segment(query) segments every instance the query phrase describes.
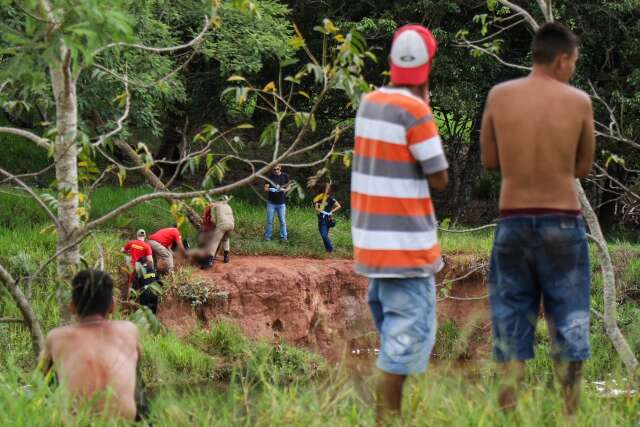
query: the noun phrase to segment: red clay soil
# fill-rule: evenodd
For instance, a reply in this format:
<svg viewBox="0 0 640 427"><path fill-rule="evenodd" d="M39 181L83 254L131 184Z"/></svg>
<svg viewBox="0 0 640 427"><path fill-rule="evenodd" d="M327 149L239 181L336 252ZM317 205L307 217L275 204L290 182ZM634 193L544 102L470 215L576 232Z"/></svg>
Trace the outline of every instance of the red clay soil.
<svg viewBox="0 0 640 427"><path fill-rule="evenodd" d="M237 324L251 338L273 342L282 341L311 348L331 358L347 349L365 337L375 337L366 299L367 293L367 280L354 272L351 260L337 259L312 259L269 256L252 257L234 256L229 264L217 263L211 271L197 271L193 280L209 288L210 297L206 303L194 308L174 291L161 302L158 312L159 321L181 336L198 326L207 326L209 322L224 318ZM486 298L477 300L441 299L444 295L439 287L438 316L440 326L451 318L460 329L473 328L481 335L488 334L488 303ZM487 295L483 270L479 269L464 279L450 283L447 295L456 298L473 298ZM483 262L472 256L445 257L446 268L438 275L438 283L466 275Z"/></svg>

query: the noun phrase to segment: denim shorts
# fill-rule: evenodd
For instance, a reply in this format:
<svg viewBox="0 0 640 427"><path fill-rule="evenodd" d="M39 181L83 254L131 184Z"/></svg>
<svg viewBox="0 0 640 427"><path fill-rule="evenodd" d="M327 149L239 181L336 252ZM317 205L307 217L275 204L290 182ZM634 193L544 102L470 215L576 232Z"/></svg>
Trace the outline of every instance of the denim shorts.
<svg viewBox="0 0 640 427"><path fill-rule="evenodd" d="M589 254L584 220L578 216L553 214L536 216L514 216L501 219L497 228L492 254L489 280L490 302L492 319L494 356L497 362L532 359L534 355L534 340L536 323L542 303L552 345L553 359L567 361L581 361L590 357L589 336L590 310L590 271Z"/></svg>
<svg viewBox="0 0 640 427"><path fill-rule="evenodd" d="M436 332L436 318L435 285L433 276L412 278L375 278L369 279L368 300L374 322L379 333L381 344L376 367L387 373L403 375L425 372L434 343Z"/></svg>

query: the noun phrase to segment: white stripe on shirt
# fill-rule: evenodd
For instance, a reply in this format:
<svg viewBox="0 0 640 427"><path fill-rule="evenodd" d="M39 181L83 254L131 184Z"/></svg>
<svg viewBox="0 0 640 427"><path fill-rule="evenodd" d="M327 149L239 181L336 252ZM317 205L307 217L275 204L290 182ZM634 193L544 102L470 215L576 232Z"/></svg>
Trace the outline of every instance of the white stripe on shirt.
<svg viewBox="0 0 640 427"><path fill-rule="evenodd" d="M415 159L420 162L421 161L427 160L443 154L443 150L441 141L440 136L436 135L424 141L414 144L408 146Z"/></svg>
<svg viewBox="0 0 640 427"><path fill-rule="evenodd" d="M352 227L353 246L358 248L370 250L428 250L437 244L437 233L435 229L431 231L423 232L375 231Z"/></svg>
<svg viewBox="0 0 640 427"><path fill-rule="evenodd" d="M367 175L356 172L352 172L351 179L351 188L352 192L375 196L399 198L429 198L430 194L428 185L426 179L410 179L392 178L377 176Z"/></svg>
<svg viewBox="0 0 640 427"><path fill-rule="evenodd" d="M381 120L370 119L365 117L360 116L356 118L355 131L355 136L400 145L406 145L406 131L404 126Z"/></svg>

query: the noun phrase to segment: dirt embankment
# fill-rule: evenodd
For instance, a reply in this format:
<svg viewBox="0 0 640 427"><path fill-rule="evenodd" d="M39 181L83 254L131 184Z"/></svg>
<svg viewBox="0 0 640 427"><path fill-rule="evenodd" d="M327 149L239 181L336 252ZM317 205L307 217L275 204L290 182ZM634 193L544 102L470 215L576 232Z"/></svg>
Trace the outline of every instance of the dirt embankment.
<svg viewBox="0 0 640 427"><path fill-rule="evenodd" d="M245 257L237 256L228 264L216 264L213 270L196 273L195 279L201 282L198 286L208 288L196 290L199 297L190 299L173 291L159 306L158 316L162 323L179 334L185 334L198 325L206 327L209 322L222 318L236 322L249 337L273 342L281 340L292 344L306 346L330 357L375 338L367 303L367 280L354 272L351 260L331 259L326 260L282 257ZM482 327L488 320L488 308L486 298L465 300L467 298L482 297L486 292L481 260L469 256L445 257L447 267L438 276L438 283L444 284L439 288L438 317L441 325L451 318L460 328L471 324Z"/></svg>

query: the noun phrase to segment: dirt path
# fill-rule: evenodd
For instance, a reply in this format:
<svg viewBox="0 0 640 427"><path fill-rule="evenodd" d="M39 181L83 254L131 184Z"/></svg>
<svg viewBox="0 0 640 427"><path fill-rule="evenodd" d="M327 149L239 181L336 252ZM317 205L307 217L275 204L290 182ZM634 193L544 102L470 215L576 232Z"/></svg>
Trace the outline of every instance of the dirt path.
<svg viewBox="0 0 640 427"><path fill-rule="evenodd" d="M330 357L356 347L375 346L375 335L366 300L367 280L355 273L350 259L318 259L271 256L234 256L229 264L216 262L213 269L196 272L191 283L178 288L162 301L157 315L163 323L179 334L185 334L197 326L208 326L209 322L223 318L238 324L249 337L273 342L280 340L314 349ZM438 283L445 283L446 291L439 289L438 314L440 326L452 322L469 340L470 351L475 352L482 348L487 336L488 308L486 299L468 299L485 296L484 272L477 267L484 262L477 257L460 255L445 258L446 268L438 276ZM449 282L460 277L464 279Z"/></svg>

